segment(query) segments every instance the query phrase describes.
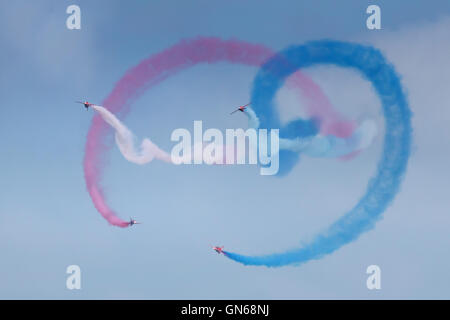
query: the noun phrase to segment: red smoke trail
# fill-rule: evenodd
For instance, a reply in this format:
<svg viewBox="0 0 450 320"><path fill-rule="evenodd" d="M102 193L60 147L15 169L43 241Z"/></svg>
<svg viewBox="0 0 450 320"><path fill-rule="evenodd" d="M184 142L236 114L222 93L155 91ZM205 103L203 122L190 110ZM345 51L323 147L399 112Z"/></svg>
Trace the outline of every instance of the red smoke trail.
<svg viewBox="0 0 450 320"><path fill-rule="evenodd" d="M255 66L261 66L274 52L263 46L235 40L222 40L218 38L198 38L190 40L185 40L160 53L151 56L131 69L121 78L107 98L101 104L111 112L124 115L129 111L131 103L150 87L157 84L172 75L182 70L200 63L210 63L225 62ZM99 115L95 115L89 131L85 148L84 171L87 188L96 208L110 224L121 227L128 227L128 222L120 219L114 211L108 206L100 184L103 171L104 156L112 144L106 142L112 135L112 129L103 121ZM317 85L311 79L298 72L292 78L307 102L307 111L313 116L317 116L327 124L327 133L344 136L353 128L351 123L344 122L343 131L341 128L341 118L334 112L330 103ZM338 124L337 128L332 127L333 122Z"/></svg>

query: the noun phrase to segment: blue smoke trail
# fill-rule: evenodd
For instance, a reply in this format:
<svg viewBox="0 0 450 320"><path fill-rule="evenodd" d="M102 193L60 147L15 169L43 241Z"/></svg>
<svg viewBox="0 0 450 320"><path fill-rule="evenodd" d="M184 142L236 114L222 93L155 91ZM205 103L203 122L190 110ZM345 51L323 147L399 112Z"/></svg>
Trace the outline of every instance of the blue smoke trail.
<svg viewBox="0 0 450 320"><path fill-rule="evenodd" d="M313 259L318 259L357 239L361 234L373 228L397 193L407 167L411 142L411 113L398 76L392 65L386 61L381 52L373 47L350 43L327 40L310 42L305 44L288 48L272 58L261 68L253 84L252 101L262 128L281 128L280 121L274 107L274 96L289 75L299 69L319 64L328 64L355 69L361 73L363 77L370 81L381 101L385 122L386 133L384 139L384 148L374 177L369 181L366 192L353 209L346 213L322 233L318 235L308 244L300 248L278 253L261 256L247 256L226 251L226 257L246 265L255 265L273 267L278 267L293 264L297 265ZM298 161L298 153L286 151L282 156L280 152L280 166L287 174ZM295 127L303 128L301 118L280 129L280 137L301 137Z"/></svg>
<svg viewBox="0 0 450 320"><path fill-rule="evenodd" d="M286 150L304 154L313 157L324 157L326 158L341 157L366 148L371 144L373 139L377 133L377 129L375 123L370 120L364 121L355 131L350 137L342 138L331 135L322 135L318 134L317 127L311 120L301 122L297 119L296 124L302 123L302 129L296 131L301 133L301 137L284 137L279 139L279 150ZM258 117L255 112L251 107L247 107L244 111L248 118L248 124L250 128L256 129L260 128L260 122Z"/></svg>

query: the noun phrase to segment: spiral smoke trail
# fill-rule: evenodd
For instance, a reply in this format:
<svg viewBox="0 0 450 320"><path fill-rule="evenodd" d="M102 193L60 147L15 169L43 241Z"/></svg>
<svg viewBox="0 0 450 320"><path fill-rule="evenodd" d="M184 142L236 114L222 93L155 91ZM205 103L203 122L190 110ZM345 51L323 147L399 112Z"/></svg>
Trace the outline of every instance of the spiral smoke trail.
<svg viewBox="0 0 450 320"><path fill-rule="evenodd" d="M393 66L389 64L378 50L369 46L343 42L324 40L288 48L280 54L284 60L288 59L290 64L286 64L276 56L264 65L255 79L252 98L261 126L266 128L279 127L278 119L274 113L273 98L276 92L283 84L285 78L297 70L306 67L318 64L328 64L356 69L365 78L371 82L376 93L381 101L385 119L386 129L383 152L375 176L369 181L366 192L353 209L346 213L322 233L318 234L312 241L302 247L279 253L257 256L244 255L227 251L225 256L244 265L275 267L290 265L298 265L314 259L319 259L335 251L342 246L356 240L363 233L373 228L397 193L406 170L410 153L411 137L411 113L400 82L400 78ZM280 162L284 161L288 163L287 170L291 169L295 163L289 160L295 159L296 154L286 154ZM289 131L296 126L288 125L282 131L285 136L294 136L299 133Z"/></svg>
<svg viewBox="0 0 450 320"><path fill-rule="evenodd" d="M111 112L125 116L134 100L138 98L142 93L171 76L181 71L202 63L210 64L224 62L259 67L273 55L273 51L261 45L249 43L237 40L224 40L212 37L202 38L184 40L169 48L144 60L134 67L127 71L125 75L118 81L113 90L102 104ZM107 152L111 146L111 129L103 120L99 114L94 119L89 130L85 148L84 171L86 186L95 207L110 224L121 227L128 227L128 222L119 218L117 213L109 206L101 185L105 158ZM340 123L339 127L347 127L346 133L351 131L352 124L341 117L337 119L337 115L328 99L314 82L299 71L291 75L296 83L294 87L301 91L303 96L308 97L306 105L307 111L311 116L319 116L324 123ZM327 133L332 133L334 126L329 126Z"/></svg>

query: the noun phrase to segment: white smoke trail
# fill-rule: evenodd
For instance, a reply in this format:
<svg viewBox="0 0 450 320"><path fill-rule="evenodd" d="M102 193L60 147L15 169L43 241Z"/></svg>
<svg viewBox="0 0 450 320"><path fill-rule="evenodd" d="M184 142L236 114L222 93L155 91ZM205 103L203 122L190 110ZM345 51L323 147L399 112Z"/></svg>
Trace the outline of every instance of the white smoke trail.
<svg viewBox="0 0 450 320"><path fill-rule="evenodd" d="M357 128L350 137L345 138L341 138L330 135L322 135L320 134L312 137L291 139L281 138L279 140L279 150L286 150L303 153L311 157L342 157L365 149L369 147L377 135L378 131L375 122L372 120L365 120ZM255 112L251 107L247 107L244 112L247 115L249 123L249 127L257 129L260 125L260 121Z"/></svg>
<svg viewBox="0 0 450 320"><path fill-rule="evenodd" d="M210 154L202 152L206 146L202 141L200 148L202 151L199 155L191 151L196 149L197 144L188 149L186 155L180 156L171 155L161 149L148 138L144 138L141 143L140 148L136 148L136 139L133 133L113 114L104 107L96 105L92 105L91 108L98 112L102 119L110 125L115 131L115 141L121 153L125 159L135 164L144 165L156 159L169 163L176 164L185 163L185 161L194 162L197 160L203 161L208 164L216 164L217 160L211 157ZM217 148L223 149L223 157L229 152L226 146L218 145ZM225 158L223 158L221 163L225 163Z"/></svg>
<svg viewBox="0 0 450 320"><path fill-rule="evenodd" d="M346 138L339 138L331 135L325 136L321 135L305 138L287 139L279 138L279 150L288 150L303 153L311 157L341 157L366 148L370 146L377 133L377 129L375 123L371 120L366 120L358 127L350 137ZM121 153L125 159L133 163L141 165L146 164L156 159L169 163L178 164L183 163L187 158L195 162L196 153L192 152L184 157L174 157L161 149L148 138L143 139L139 148L137 148L134 134L119 120L110 112L106 108L96 105L91 106L111 127L115 129L115 141ZM249 127L257 129L259 125L259 120L254 111L248 107L245 111L249 119ZM214 164L214 159L203 158L208 155L202 152L199 155L205 163ZM227 146L218 146L223 149L223 156L230 154L227 150ZM202 144L202 151L206 146L206 144ZM225 158L223 158L222 163L226 163ZM235 151L230 153L235 154Z"/></svg>
<svg viewBox="0 0 450 320"><path fill-rule="evenodd" d="M317 135L313 137L292 139L280 139L280 150L288 150L302 153L312 157L335 158L343 157L368 148L372 143L378 132L375 122L372 120L365 120L359 125L350 137L344 138L336 137L332 135Z"/></svg>
<svg viewBox="0 0 450 320"><path fill-rule="evenodd" d="M151 162L153 159L157 159L166 162L172 163L171 156L166 152L162 150L148 138L143 139L139 149L136 148L135 143L135 137L131 131L109 111L105 108L101 106L93 105L92 108L99 113L103 120L113 127L115 130L115 140L118 147L124 158L131 162L141 165Z"/></svg>

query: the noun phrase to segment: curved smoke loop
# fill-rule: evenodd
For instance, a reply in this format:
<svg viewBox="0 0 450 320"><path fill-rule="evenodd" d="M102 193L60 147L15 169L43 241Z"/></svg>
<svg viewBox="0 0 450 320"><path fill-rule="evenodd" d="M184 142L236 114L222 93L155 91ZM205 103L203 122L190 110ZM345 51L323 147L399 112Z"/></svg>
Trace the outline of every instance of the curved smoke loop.
<svg viewBox="0 0 450 320"><path fill-rule="evenodd" d="M102 104L112 113L120 113L125 116L134 100L138 98L145 90L159 83L180 71L201 63L211 63L225 62L259 67L274 54L271 50L263 46L235 40L225 40L211 37L184 40L162 52L151 56L126 72ZM99 212L110 224L120 227L128 227L128 222L121 219L118 215L108 204L101 185L104 166L104 158L111 145L111 129L100 115L95 116L89 130L85 148L84 167L84 172L87 189L96 208ZM345 137L351 134L354 127L353 123L345 120L334 110L327 98L316 84L299 72L295 72L289 80L291 87L299 89L306 102L306 110L309 116L313 118L321 119L320 133L333 134L340 137ZM308 130L317 133L317 128Z"/></svg>
<svg viewBox="0 0 450 320"><path fill-rule="evenodd" d="M361 234L373 228L376 221L380 219L383 213L394 198L398 191L407 166L410 153L411 137L411 113L398 76L393 66L388 63L380 52L373 47L344 42L324 40L324 41L309 42L304 45L290 47L268 61L260 70L254 81L252 97L256 112L261 120L261 126L268 128L279 127L280 123L274 108L273 97L288 76L301 68L319 64L330 64L342 67L356 69L360 74L371 82L382 104L386 127L386 133L384 139L384 147L375 176L369 181L366 192L353 209L345 214L327 229L315 237L312 241L300 248L273 254L258 256L248 256L230 252L226 252L226 257L246 265L256 265L272 267L278 267L293 264L297 265L313 259L318 259L357 239ZM285 168L289 171L297 158L297 154L289 152L284 155ZM295 121L280 130L280 134L291 137L297 135L292 130L295 126Z"/></svg>
<svg viewBox="0 0 450 320"><path fill-rule="evenodd" d="M322 63L355 68L371 81L381 100L386 121L386 131L383 154L375 177L371 179L365 194L355 207L307 245L301 248L280 253L262 256L246 256L230 252L225 252L228 258L247 265L263 265L271 267L302 263L312 259L317 259L336 250L341 246L354 240L362 233L372 228L397 192L406 168L410 150L411 130L409 108L398 77L393 67L387 63L381 53L376 49L349 43L330 41L321 41L290 48L275 56L266 62L255 79L252 100L255 107L255 116L250 115L250 124L257 121L261 128L277 128L281 126L273 105L273 96L288 77L300 68ZM261 48L234 41L226 42L213 38L202 38L191 42L182 42L163 53L150 58L142 63L125 76L105 102L114 111L119 111L124 106L128 107L130 103L145 86L154 85L177 71L204 61L211 62L223 61L238 62L252 65L265 60L260 57L268 52ZM335 136L329 135L316 144L317 130L311 125L312 121L297 119L281 129L281 138L284 142L284 150L280 152L280 164L284 165L285 173L292 169L298 159L299 151L314 156L338 156L368 146L376 133L376 127L370 121L364 123L351 135L352 130L341 129ZM89 134L85 160L85 172L88 189L98 210L112 224L123 227L128 226L106 204L98 182L101 176L100 153L104 151L104 146L99 141L106 136L107 130L100 122L99 118L95 118ZM115 136L123 155L129 152L126 159L138 163L144 163L156 158L169 162L168 155L147 139L142 142L140 153L129 147L132 136L128 129L112 119L108 123L116 128L126 129L123 136ZM308 88L315 92L314 97L321 97L320 92L316 86L303 77L303 89ZM336 130L330 122L328 118L327 130ZM322 103L316 110L327 109L327 104ZM308 146L322 145L322 149L303 147ZM134 83L134 88L130 91L128 82ZM258 53L256 60L249 53Z"/></svg>
<svg viewBox="0 0 450 320"><path fill-rule="evenodd" d="M340 157L367 148L371 143L377 132L376 126L373 121L366 120L356 129L352 135L347 138L340 138L330 135L327 136L319 135L313 137L290 139L280 139L280 150L286 150L303 153L313 157ZM173 159L171 155L161 149L148 138L143 139L139 147L136 147L135 135L113 114L103 107L96 105L90 106L101 115L103 120L111 126L115 131L115 141L121 153L125 159L135 164L144 165L156 159L169 163L180 163L180 159ZM259 121L254 110L248 107L244 112L249 116L249 126L255 129L259 129ZM205 154L201 153L202 160L209 164L214 162L209 159L205 159ZM226 150L227 146L219 146ZM258 148L250 144L249 148L253 147ZM194 153L190 155L194 159ZM201 146L206 148L206 145Z"/></svg>

